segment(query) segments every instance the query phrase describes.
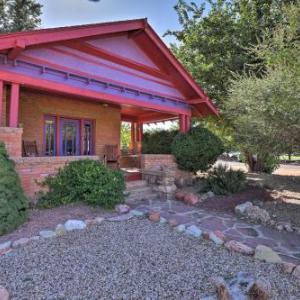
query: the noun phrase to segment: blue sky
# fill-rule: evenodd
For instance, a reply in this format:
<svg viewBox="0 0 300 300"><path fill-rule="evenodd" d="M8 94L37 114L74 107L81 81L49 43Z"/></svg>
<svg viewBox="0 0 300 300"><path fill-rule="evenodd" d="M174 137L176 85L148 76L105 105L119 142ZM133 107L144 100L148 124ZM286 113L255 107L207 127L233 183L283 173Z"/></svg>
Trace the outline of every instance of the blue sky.
<svg viewBox="0 0 300 300"><path fill-rule="evenodd" d="M180 28L176 13L173 7L177 2L177 0L101 0L97 2L88 0L38 0L43 6L42 28L70 25L93 23L137 18L143 18L147 17L150 23L161 37L168 29L174 30ZM166 43L173 41L172 37L166 37L164 39ZM203 2L200 0L193 1L197 3Z"/></svg>

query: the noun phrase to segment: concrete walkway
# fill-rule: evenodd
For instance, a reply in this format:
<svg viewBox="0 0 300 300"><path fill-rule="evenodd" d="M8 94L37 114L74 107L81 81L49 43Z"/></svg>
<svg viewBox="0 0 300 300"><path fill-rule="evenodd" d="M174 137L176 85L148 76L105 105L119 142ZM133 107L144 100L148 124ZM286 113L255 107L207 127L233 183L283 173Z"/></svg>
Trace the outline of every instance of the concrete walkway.
<svg viewBox="0 0 300 300"><path fill-rule="evenodd" d="M254 248L259 244L265 245L270 247L278 253L284 261L293 262L299 264L300 262L300 234L285 232L280 232L274 229L261 225L247 223L238 219L234 214L228 214L217 212L211 212L191 206L189 206L181 202L172 200L166 201L154 200L150 201L146 200L135 204L135 209L146 212L153 211L159 211L162 217L166 218L169 222L172 219L177 221L177 224L196 225L205 232L220 230L225 234L226 240L234 239Z"/></svg>

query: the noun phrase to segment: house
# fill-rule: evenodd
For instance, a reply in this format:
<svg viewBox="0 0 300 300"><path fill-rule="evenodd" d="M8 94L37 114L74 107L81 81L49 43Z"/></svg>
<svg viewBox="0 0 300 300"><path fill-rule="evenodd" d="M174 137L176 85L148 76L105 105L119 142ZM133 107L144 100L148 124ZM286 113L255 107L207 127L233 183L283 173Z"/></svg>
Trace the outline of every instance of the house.
<svg viewBox="0 0 300 300"><path fill-rule="evenodd" d="M11 157L15 160L26 194L32 197L38 188L36 182L55 172L68 161L88 156L92 159L103 159L106 149L119 152L120 138L120 125L122 121L131 122L132 147L139 154L144 124L166 120L180 119L180 131L185 132L189 129L192 116L202 117L208 114L218 114L217 110L203 91L165 45L145 19L138 19L114 22L27 31L0 35L0 140L4 141ZM32 150L24 151L25 146Z"/></svg>

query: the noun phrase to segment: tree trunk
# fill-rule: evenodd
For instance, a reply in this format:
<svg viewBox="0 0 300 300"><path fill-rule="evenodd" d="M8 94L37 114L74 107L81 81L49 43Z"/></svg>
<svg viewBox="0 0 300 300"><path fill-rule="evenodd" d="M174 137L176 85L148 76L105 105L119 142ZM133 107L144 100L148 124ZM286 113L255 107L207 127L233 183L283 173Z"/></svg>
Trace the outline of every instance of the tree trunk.
<svg viewBox="0 0 300 300"><path fill-rule="evenodd" d="M255 156L251 153L245 153L246 161L249 167L249 171L252 172L263 172L264 168L264 166L263 162L259 157L255 158Z"/></svg>

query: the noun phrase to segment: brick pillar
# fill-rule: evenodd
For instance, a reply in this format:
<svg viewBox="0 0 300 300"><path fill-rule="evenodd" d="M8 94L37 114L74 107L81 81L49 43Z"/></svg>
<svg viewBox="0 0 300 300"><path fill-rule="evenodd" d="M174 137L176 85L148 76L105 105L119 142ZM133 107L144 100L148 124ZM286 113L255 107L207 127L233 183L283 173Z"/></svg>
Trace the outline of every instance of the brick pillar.
<svg viewBox="0 0 300 300"><path fill-rule="evenodd" d="M3 113L4 109L4 84L2 80L0 80L0 127L3 126L4 126L4 122L3 117L4 117Z"/></svg>
<svg viewBox="0 0 300 300"><path fill-rule="evenodd" d="M19 84L16 83L12 83L11 88L10 104L9 123L9 127L12 127L17 128L18 126L19 105Z"/></svg>

